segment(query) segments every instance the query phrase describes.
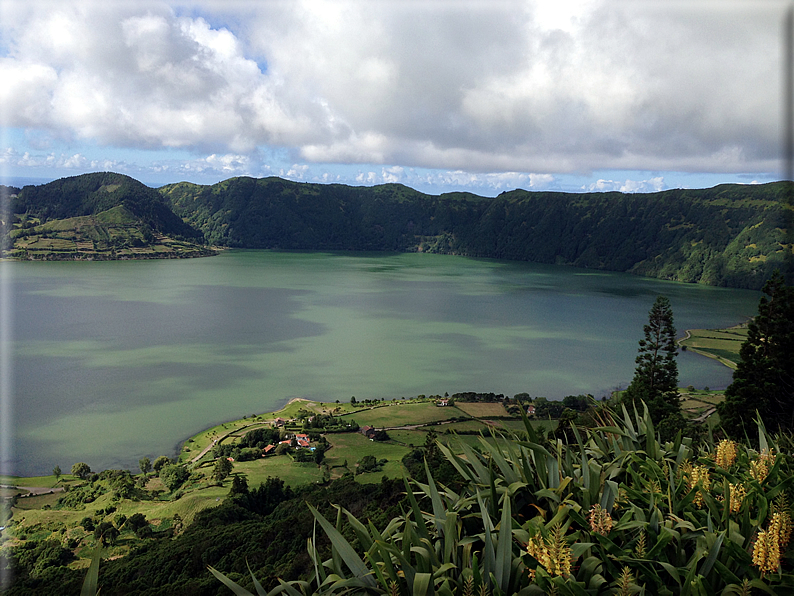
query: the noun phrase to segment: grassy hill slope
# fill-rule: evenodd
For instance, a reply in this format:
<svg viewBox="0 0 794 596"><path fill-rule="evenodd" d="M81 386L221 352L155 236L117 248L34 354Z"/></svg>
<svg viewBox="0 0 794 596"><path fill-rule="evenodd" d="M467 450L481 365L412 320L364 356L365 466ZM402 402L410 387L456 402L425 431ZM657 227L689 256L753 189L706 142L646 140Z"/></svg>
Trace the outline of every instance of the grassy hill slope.
<svg viewBox="0 0 794 596"><path fill-rule="evenodd" d="M10 214L2 223L4 242L3 255L17 258L69 260L75 259L164 258L210 255L215 252L199 245L204 243L203 235L184 222L165 205L157 191L127 176L110 173L96 173L61 179L41 186L27 186L22 189L3 188L9 194Z"/></svg>
<svg viewBox="0 0 794 596"><path fill-rule="evenodd" d="M97 214L50 220L43 224L38 218L18 217L9 235L12 242L8 255L12 257L39 260L74 260L78 259L105 260L125 258L179 258L211 255L214 251L190 242L175 239L156 232L134 215L123 204Z"/></svg>
<svg viewBox="0 0 794 596"><path fill-rule="evenodd" d="M114 173L103 172L86 174L60 179L44 185L24 187L11 201L11 212L15 214L26 214L38 218L44 223L50 220L95 215L121 205L130 213L154 231L190 241L203 241L202 235L185 223L164 204L159 192L128 176Z"/></svg>

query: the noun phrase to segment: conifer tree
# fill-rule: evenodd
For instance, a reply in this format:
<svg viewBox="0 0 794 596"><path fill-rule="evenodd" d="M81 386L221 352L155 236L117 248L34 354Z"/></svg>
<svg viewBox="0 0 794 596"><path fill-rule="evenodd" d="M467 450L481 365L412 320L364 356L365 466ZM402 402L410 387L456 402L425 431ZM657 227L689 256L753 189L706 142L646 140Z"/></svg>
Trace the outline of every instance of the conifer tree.
<svg viewBox="0 0 794 596"><path fill-rule="evenodd" d="M757 410L769 431L794 431L794 287L786 285L782 276L777 271L765 285L763 290L766 295L760 299L757 316L748 324L748 337L740 349L740 361L733 375L733 380L725 392L725 399L718 407L721 425L732 437L741 438L754 427Z"/></svg>
<svg viewBox="0 0 794 596"><path fill-rule="evenodd" d="M623 403L628 405L636 402L638 408L641 399L647 405L653 422L659 425L663 437L668 437L684 426L678 393L678 381L676 333L670 301L665 296L658 296L649 313L649 322L644 327L644 339L640 340L634 377L623 396Z"/></svg>

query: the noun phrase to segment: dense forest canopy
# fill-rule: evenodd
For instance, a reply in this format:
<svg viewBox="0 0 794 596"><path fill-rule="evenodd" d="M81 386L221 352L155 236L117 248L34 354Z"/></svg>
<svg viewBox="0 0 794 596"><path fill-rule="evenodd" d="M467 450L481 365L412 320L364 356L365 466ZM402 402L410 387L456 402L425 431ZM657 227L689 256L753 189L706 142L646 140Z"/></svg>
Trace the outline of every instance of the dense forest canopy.
<svg viewBox="0 0 794 596"><path fill-rule="evenodd" d="M234 178L209 187L180 182L160 189L167 203L190 224L202 230L210 243L249 248L424 251L570 265L627 272L681 281L758 289L783 261L785 238L783 201L786 183L747 186L724 185L702 190L673 190L650 194L532 192L518 189L491 199L465 193L427 195L398 184L365 187L297 183L275 178Z"/></svg>
<svg viewBox="0 0 794 596"><path fill-rule="evenodd" d="M326 250L417 251L528 261L634 273L658 278L720 286L760 289L776 268L784 269L787 238L786 182L757 185L727 184L708 189L678 189L648 194L539 192L514 189L491 199L467 193L428 195L396 183L370 187L290 182L279 178L234 178L209 186L183 182L152 189L124 175L95 172L38 186L27 186L11 197L11 210L47 220L95 214L121 204L155 230L181 238L203 240L210 245L244 248Z"/></svg>

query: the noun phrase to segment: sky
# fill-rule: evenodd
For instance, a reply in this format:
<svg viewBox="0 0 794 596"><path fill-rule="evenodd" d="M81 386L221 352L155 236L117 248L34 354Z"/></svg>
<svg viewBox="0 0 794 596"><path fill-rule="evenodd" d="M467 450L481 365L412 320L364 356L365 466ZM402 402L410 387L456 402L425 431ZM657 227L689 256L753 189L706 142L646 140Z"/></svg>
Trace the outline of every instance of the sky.
<svg viewBox="0 0 794 596"><path fill-rule="evenodd" d="M37 183L92 171L116 171L154 186L186 180L206 185L235 176L280 176L291 180L366 185L396 182L433 194L465 190L489 197L514 188L533 190L652 192L669 188L703 188L726 182L763 183L783 178L783 42L785 1L566 0L522 1L417 0L159 1L0 0L0 172L7 184Z"/></svg>

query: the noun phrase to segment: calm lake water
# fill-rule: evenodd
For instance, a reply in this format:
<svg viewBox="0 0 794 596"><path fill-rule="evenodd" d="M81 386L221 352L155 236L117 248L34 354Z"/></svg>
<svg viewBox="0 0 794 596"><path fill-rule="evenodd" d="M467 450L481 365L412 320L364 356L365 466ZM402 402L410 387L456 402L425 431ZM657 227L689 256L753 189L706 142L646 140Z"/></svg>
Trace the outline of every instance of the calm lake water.
<svg viewBox="0 0 794 596"><path fill-rule="evenodd" d="M141 456L174 455L177 444L192 434L218 422L276 409L294 396L327 401L480 391L561 398L568 394L591 393L598 397L632 379L637 346L651 305L659 293L671 298L677 329L738 324L756 312L759 293L660 281L628 275L531 264L436 255L228 251L217 257L171 261L4 263L13 309L13 387L14 469L21 475L50 473L55 463L67 471L75 461L85 461L95 470L113 467L136 469ZM725 387L732 371L706 358L683 352L679 358L681 385Z"/></svg>

